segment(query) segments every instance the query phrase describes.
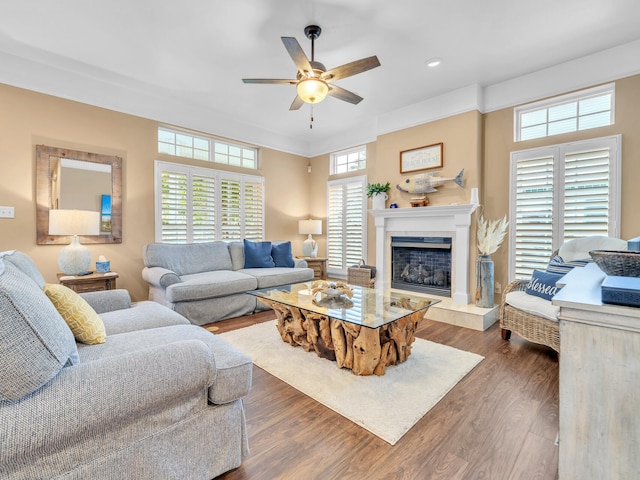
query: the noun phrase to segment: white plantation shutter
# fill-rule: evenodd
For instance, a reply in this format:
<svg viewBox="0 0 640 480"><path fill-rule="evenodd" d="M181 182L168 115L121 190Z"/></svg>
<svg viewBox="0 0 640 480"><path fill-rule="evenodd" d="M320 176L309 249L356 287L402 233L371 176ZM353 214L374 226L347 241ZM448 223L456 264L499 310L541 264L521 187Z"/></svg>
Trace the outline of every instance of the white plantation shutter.
<svg viewBox="0 0 640 480"><path fill-rule="evenodd" d="M183 243L187 241L188 221L188 212L187 208L188 202L188 176L185 172L163 171L161 175L160 218L160 230L159 241L169 243Z"/></svg>
<svg viewBox="0 0 640 480"><path fill-rule="evenodd" d="M237 240L242 239L241 210L242 199L241 198L241 182L237 180L222 179L221 184L221 190L220 217L221 221L220 240Z"/></svg>
<svg viewBox="0 0 640 480"><path fill-rule="evenodd" d="M581 152L567 155L565 159L564 192L564 241L574 238L579 238L591 235L599 235L608 236L609 227L609 148L600 150Z"/></svg>
<svg viewBox="0 0 640 480"><path fill-rule="evenodd" d="M240 240L244 238L258 240L264 237L264 181L262 177L238 174L210 169L156 161L156 199L156 241L168 243L194 243L218 240Z"/></svg>
<svg viewBox="0 0 640 480"><path fill-rule="evenodd" d="M515 225L514 240L514 251L517 278L527 278L535 268L544 269L549 260L552 251L553 221L553 202L554 198L553 179L553 156L543 156L538 158L529 158L517 159L515 165L515 177L512 182L515 187L515 214L511 215L512 220L511 224Z"/></svg>
<svg viewBox="0 0 640 480"><path fill-rule="evenodd" d="M245 180L243 185L244 197L244 229L243 238L250 240L261 240L264 236L264 211L263 207L264 201L264 193L263 182Z"/></svg>
<svg viewBox="0 0 640 480"><path fill-rule="evenodd" d="M614 136L511 153L510 258L510 278L529 278L534 269L545 269L552 253L568 240L593 235L619 237L620 195L620 174L621 136Z"/></svg>
<svg viewBox="0 0 640 480"><path fill-rule="evenodd" d="M356 264L366 256L366 177L360 176L328 182L327 197L328 204L327 209L327 267L328 273L337 276L346 276L346 270L348 266Z"/></svg>
<svg viewBox="0 0 640 480"><path fill-rule="evenodd" d="M215 239L215 176L198 175L197 173L191 175L191 193L192 243L214 241Z"/></svg>

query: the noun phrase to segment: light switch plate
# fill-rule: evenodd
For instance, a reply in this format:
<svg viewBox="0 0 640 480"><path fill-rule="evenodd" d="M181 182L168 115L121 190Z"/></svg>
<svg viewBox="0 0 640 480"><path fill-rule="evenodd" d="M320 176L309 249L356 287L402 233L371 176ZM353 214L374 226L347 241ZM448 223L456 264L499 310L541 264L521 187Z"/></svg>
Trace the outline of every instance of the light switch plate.
<svg viewBox="0 0 640 480"><path fill-rule="evenodd" d="M4 206L0 206L0 218L15 218L14 207Z"/></svg>

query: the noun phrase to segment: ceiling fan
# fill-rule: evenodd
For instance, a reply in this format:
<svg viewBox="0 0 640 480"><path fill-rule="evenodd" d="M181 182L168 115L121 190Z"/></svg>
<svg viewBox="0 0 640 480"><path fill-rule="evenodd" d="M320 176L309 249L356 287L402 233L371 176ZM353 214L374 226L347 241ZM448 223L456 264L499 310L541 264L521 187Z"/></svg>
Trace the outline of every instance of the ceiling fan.
<svg viewBox="0 0 640 480"><path fill-rule="evenodd" d="M281 37L283 43L288 52L298 69L296 79L243 79L243 83L268 84L289 84L296 85L297 94L289 109L298 111L304 103L314 104L321 102L328 95L353 104L357 104L364 99L356 94L333 84L333 81L355 75L374 68L380 66L378 58L373 56L357 60L329 70L320 62L315 61L314 42L321 34L321 27L311 24L304 29L305 36L311 40L311 60L308 59L295 37Z"/></svg>

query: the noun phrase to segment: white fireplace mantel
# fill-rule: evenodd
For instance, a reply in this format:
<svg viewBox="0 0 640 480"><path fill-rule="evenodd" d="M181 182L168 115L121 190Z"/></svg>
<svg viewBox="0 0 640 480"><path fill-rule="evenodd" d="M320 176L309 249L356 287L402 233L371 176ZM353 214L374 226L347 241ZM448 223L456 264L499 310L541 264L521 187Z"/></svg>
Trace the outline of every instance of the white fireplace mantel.
<svg viewBox="0 0 640 480"><path fill-rule="evenodd" d="M390 286L390 276L391 254L390 241L392 235L426 236L452 236L452 299L455 303L466 304L470 303L469 284L470 236L471 215L479 205L475 204L458 205L432 206L423 207L369 210L375 221L376 235L376 266L378 270L377 280L382 282L382 286Z"/></svg>

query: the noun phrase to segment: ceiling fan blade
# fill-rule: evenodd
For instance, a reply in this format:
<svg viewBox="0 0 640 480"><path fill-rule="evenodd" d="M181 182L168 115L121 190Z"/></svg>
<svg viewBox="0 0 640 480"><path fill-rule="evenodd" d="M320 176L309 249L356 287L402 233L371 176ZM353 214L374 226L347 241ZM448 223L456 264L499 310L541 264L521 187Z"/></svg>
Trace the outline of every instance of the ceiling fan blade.
<svg viewBox="0 0 640 480"><path fill-rule="evenodd" d="M298 80L278 79L242 79L243 83L250 84L296 84Z"/></svg>
<svg viewBox="0 0 640 480"><path fill-rule="evenodd" d="M295 110L299 110L304 104L304 102L297 94L291 105L289 109L291 111Z"/></svg>
<svg viewBox="0 0 640 480"><path fill-rule="evenodd" d="M347 90L342 88L335 85L329 85L329 90L328 95L353 104L357 104L364 99L356 94Z"/></svg>
<svg viewBox="0 0 640 480"><path fill-rule="evenodd" d="M329 70L321 75L327 81L332 81L358 74L363 72L380 66L381 65L376 55L369 57L354 61Z"/></svg>
<svg viewBox="0 0 640 480"><path fill-rule="evenodd" d="M311 65L306 55L302 49L296 38L292 37L280 37L283 43L289 54L300 72L312 72L313 70Z"/></svg>

